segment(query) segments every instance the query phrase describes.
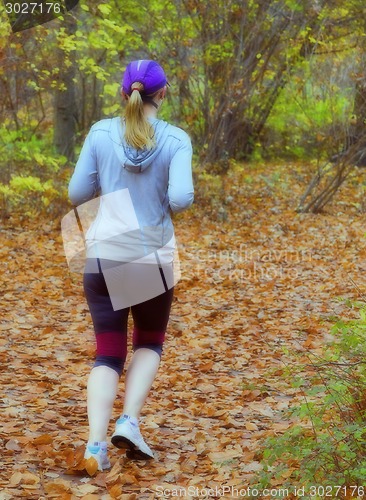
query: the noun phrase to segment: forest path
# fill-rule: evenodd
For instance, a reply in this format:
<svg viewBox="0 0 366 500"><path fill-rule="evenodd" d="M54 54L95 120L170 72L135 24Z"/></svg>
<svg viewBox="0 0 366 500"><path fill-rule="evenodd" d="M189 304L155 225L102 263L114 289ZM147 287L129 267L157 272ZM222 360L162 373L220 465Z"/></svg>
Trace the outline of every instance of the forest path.
<svg viewBox="0 0 366 500"><path fill-rule="evenodd" d="M143 436L156 454L156 461L135 463L125 458L124 453L110 446L111 471L91 477L77 470L87 435L85 391L87 376L94 357L94 341L89 314L82 292L80 275L69 273L64 256L58 222L38 220L32 223L13 218L4 223L1 232L2 281L0 356L2 466L0 472L0 499L26 498L147 499L163 497L161 492L190 487L191 498L202 496L202 488L248 488L260 470L261 446L264 437L285 431L292 423L282 412L303 398L285 375L286 366L294 366L294 353L298 353L297 363L309 363L309 352L320 355L336 317L353 314L339 298L358 299L357 284L362 290L365 267L365 216L355 209L354 182L345 187L340 198L324 215L295 214L296 187L289 192L286 185L267 169L255 178L225 187L226 202L220 210L217 205L199 204L175 219L182 275L177 287L161 367L142 417ZM123 379L113 418L117 418L122 407Z"/></svg>

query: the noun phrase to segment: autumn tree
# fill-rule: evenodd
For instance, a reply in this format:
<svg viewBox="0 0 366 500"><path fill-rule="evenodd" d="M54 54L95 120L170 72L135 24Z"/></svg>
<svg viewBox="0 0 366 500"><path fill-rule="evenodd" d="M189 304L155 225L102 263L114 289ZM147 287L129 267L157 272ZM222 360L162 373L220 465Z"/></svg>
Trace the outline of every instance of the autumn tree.
<svg viewBox="0 0 366 500"><path fill-rule="evenodd" d="M100 3L92 0L87 4L81 3L76 14L70 14L74 26L67 27L67 18L28 31L30 35L12 39L7 57L15 59L14 70L1 71L2 98L1 103L7 129L23 129L31 121L37 132L54 132L57 151L71 155L65 146L86 133L92 123L103 117L120 112L119 85L124 66L132 58L155 58L161 61L169 77L171 86L167 102L162 111L162 116L189 130L201 158L212 164L220 164L225 167L229 158L247 159L271 132L267 127L268 121L275 111L279 96L285 96L290 82L297 77L304 61L316 58L319 50L328 50L331 59L340 43L359 29L362 11L361 0L354 0L345 7L340 0L307 0L301 3L294 0L219 0L214 9L208 4L194 0L153 0L137 3L132 1ZM355 109L359 111L350 135L357 136L362 126L362 105L355 101ZM17 103L13 89L19 86L24 87L30 96L25 112L25 93L17 93ZM49 118L53 99L59 112ZM357 96L363 100L362 85L360 80Z"/></svg>
<svg viewBox="0 0 366 500"><path fill-rule="evenodd" d="M176 0L169 2L156 0L143 5L142 10L150 19L150 30L146 31L142 25L133 27L140 34L145 46L144 53L148 56L158 56L168 67L173 78L173 93L172 112L179 122L188 124L203 158L212 163L233 157L249 158L257 142L261 140L261 134L278 96L296 70L299 61L310 56L315 42L323 27L326 1L316 2L309 0L301 4L291 0L262 0L241 2L234 0L217 2L214 9L208 4L194 0Z"/></svg>
<svg viewBox="0 0 366 500"><path fill-rule="evenodd" d="M350 100L351 112L346 116L342 125L334 135L325 139L331 147L329 155L317 162L315 171L300 200L297 210L301 212L321 212L334 196L353 170L355 166L364 164L366 155L366 131L365 127L366 105L366 84L364 68L366 49L364 38L364 21L363 17L364 7L360 0L355 0L345 7L335 0L328 7L324 20L326 34L320 47L315 50L313 55L314 59L326 55L330 56L341 53L348 55L352 54L351 64L344 60L342 65L347 68L347 86L353 90L353 104ZM349 31L352 24L353 30Z"/></svg>

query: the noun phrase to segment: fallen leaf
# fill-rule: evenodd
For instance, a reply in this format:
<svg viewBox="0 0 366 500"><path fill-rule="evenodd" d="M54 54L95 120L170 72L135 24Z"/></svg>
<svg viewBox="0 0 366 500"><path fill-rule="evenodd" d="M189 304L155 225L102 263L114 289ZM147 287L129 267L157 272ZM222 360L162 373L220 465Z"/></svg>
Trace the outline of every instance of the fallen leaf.
<svg viewBox="0 0 366 500"><path fill-rule="evenodd" d="M90 476L94 476L98 470L98 464L97 460L93 457L89 457L91 458L85 459L83 468L85 468L85 469Z"/></svg>
<svg viewBox="0 0 366 500"><path fill-rule="evenodd" d="M9 484L10 486L14 486L19 485L22 479L22 473L20 472L17 472L13 473L10 479Z"/></svg>
<svg viewBox="0 0 366 500"><path fill-rule="evenodd" d="M22 448L19 445L17 440L12 439L6 442L5 448L8 450L17 451L21 451Z"/></svg>
<svg viewBox="0 0 366 500"><path fill-rule="evenodd" d="M212 462L221 462L233 459L238 457L242 454L240 451L236 450L227 450L225 451L209 452L208 456Z"/></svg>
<svg viewBox="0 0 366 500"><path fill-rule="evenodd" d="M33 440L32 444L37 445L43 445L52 443L54 439L51 435L45 434L38 437Z"/></svg>
<svg viewBox="0 0 366 500"><path fill-rule="evenodd" d="M255 423L251 422L246 422L245 424L245 428L248 430L254 430L254 431L258 430L258 426Z"/></svg>

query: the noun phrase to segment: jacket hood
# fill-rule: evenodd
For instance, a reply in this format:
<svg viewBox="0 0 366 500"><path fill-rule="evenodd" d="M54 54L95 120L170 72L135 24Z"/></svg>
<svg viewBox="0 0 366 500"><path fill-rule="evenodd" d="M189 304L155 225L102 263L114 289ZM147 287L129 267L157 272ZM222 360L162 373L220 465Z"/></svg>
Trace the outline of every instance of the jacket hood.
<svg viewBox="0 0 366 500"><path fill-rule="evenodd" d="M111 121L110 135L113 143L114 150L123 167L127 170L134 173L140 173L147 169L152 163L163 147L169 134L169 125L167 122L154 118L149 118L149 121L154 128L155 144L154 148L148 149L138 150L127 144L124 138L124 125L119 116Z"/></svg>

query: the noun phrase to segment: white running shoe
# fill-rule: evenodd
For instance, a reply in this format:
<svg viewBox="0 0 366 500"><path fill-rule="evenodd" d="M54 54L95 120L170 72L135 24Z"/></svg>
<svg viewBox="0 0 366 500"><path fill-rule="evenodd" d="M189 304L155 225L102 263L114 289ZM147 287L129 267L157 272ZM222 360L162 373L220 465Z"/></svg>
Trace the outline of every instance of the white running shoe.
<svg viewBox="0 0 366 500"><path fill-rule="evenodd" d="M98 465L98 470L101 471L111 468L111 465L107 455L107 447L106 443L93 442L89 442L87 445L84 456L85 459L88 459L92 457L97 461Z"/></svg>
<svg viewBox="0 0 366 500"><path fill-rule="evenodd" d="M127 415L123 415L118 421L117 419L115 431L111 439L112 444L118 448L129 450L128 454L129 458L142 459L149 459L154 458L153 452L148 446L143 439L136 419L132 418Z"/></svg>

